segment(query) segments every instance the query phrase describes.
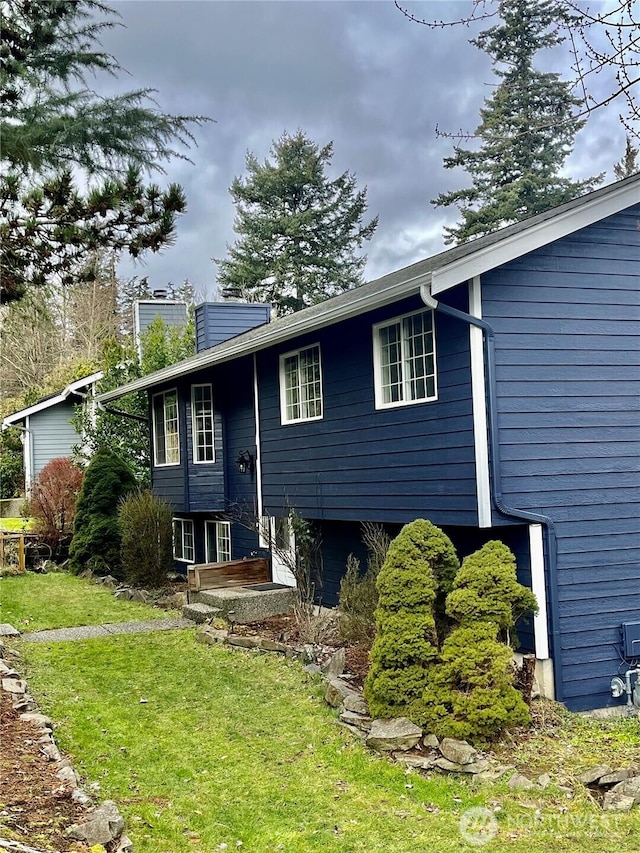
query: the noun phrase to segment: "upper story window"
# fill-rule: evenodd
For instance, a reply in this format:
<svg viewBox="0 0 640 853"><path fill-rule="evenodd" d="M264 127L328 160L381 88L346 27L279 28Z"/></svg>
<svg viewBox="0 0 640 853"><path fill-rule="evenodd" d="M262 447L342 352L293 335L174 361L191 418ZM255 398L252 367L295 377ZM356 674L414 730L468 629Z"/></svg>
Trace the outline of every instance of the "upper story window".
<svg viewBox="0 0 640 853"><path fill-rule="evenodd" d="M173 555L176 560L192 563L195 563L194 526L193 520L188 519L179 519L177 518L173 520Z"/></svg>
<svg viewBox="0 0 640 853"><path fill-rule="evenodd" d="M205 521L205 559L206 563L227 562L231 560L231 527L230 522L222 521Z"/></svg>
<svg viewBox="0 0 640 853"><path fill-rule="evenodd" d="M152 407L154 457L154 464L158 466L179 464L180 460L178 410L178 403L177 390L168 391L153 395Z"/></svg>
<svg viewBox="0 0 640 853"><path fill-rule="evenodd" d="M426 310L411 313L373 326L375 400L376 408L399 406L437 399L433 310Z"/></svg>
<svg viewBox="0 0 640 853"><path fill-rule="evenodd" d="M280 355L280 382L281 420L283 424L317 419L321 419L323 414L320 348L318 344Z"/></svg>
<svg viewBox="0 0 640 853"><path fill-rule="evenodd" d="M193 459L195 463L215 462L214 437L214 418L212 388L211 384L192 385L192 423L193 445Z"/></svg>

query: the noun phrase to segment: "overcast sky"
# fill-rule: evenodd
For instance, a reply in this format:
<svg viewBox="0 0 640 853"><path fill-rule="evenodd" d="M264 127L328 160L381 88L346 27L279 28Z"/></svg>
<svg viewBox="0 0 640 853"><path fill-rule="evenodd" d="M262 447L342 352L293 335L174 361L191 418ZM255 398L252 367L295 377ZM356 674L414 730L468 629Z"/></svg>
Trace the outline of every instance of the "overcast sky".
<svg viewBox="0 0 640 853"><path fill-rule="evenodd" d="M334 140L333 170L336 174L348 169L356 174L358 187L368 186L369 215L379 214L380 225L367 247L366 279L374 278L441 250L443 225L455 221L456 214L429 204L439 192L457 189L466 184L466 175L458 170L444 170L441 160L452 152L452 140L436 136L436 124L445 130L472 129L477 125L479 108L494 82L488 57L467 42L476 30L460 27L433 31L407 20L389 0L374 2L272 2L214 2L210 0L125 0L110 3L121 15L123 24L104 36L103 45L131 73L116 84L120 89L155 88L163 112L208 115L216 121L196 130L198 146L189 153L194 165L176 160L155 180L181 182L188 197L188 213L180 218L175 245L142 264L121 263L121 275L148 275L152 288L189 279L199 291L214 292L216 268L211 258L225 256L227 243L233 242L234 207L228 189L234 176L243 174L247 150L264 160L275 137L301 129L319 145ZM608 182L613 180L612 166L623 154L624 134L614 109L595 113L576 140L576 150L566 165L569 176L580 179L606 170ZM470 2L408 2L413 12L430 18L453 19L470 8ZM559 54L544 57L548 67L559 70L565 58Z"/></svg>

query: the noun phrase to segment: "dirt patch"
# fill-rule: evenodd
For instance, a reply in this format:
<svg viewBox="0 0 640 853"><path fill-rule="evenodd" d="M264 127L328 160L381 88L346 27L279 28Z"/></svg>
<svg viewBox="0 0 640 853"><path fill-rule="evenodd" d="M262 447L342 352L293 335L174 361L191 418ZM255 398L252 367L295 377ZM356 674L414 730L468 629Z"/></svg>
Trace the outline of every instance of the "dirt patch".
<svg viewBox="0 0 640 853"><path fill-rule="evenodd" d="M46 850L69 851L87 851L89 847L79 842L70 842L63 832L71 824L81 821L88 810L72 800L70 788L57 779L53 766L39 751L38 739L42 733L32 724L19 720L19 714L12 707L10 699L4 691L0 691L0 836Z"/></svg>

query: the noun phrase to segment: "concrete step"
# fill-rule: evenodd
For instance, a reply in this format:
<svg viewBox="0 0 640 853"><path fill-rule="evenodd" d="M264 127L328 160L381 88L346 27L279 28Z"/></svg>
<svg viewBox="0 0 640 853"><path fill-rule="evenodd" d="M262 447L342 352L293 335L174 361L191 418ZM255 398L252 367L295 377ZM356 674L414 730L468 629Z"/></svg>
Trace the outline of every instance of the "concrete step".
<svg viewBox="0 0 640 853"><path fill-rule="evenodd" d="M244 623L259 621L272 616L284 615L293 612L297 597L297 592L295 588L270 584L261 585L257 584L251 588L239 587L214 589L190 594L191 602L208 606L219 610L221 616L233 622ZM260 586L277 588L259 588Z"/></svg>
<svg viewBox="0 0 640 853"><path fill-rule="evenodd" d="M197 623L204 623L212 621L216 617L223 615L221 609L205 603L197 602L192 602L184 606L182 610L183 617L191 620Z"/></svg>

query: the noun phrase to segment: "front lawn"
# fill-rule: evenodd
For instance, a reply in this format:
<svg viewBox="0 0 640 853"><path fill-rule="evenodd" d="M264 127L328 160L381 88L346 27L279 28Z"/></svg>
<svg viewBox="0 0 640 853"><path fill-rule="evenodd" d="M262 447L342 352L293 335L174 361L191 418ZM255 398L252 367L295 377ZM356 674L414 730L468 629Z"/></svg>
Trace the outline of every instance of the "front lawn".
<svg viewBox="0 0 640 853"><path fill-rule="evenodd" d="M497 836L486 845L488 851L599 853L604 849L632 853L640 849L640 809L630 815L603 814L584 789L571 798L555 784L546 790L511 792L505 783L475 789L469 779L435 774L430 778L410 773L367 751L339 726L321 698L321 687L307 678L300 665L275 656L200 645L193 630L50 644L20 644L30 685L43 710L59 723L55 734L60 747L71 754L87 785L98 782L100 799L113 798L120 806L137 853L181 853L188 850L305 853L416 853L472 850L488 819L496 822ZM550 768L555 780L607 756L612 743L624 739L629 762L638 757L639 737L635 720L594 726L585 756L579 743L563 751L565 766ZM534 738L524 750L529 759L537 753ZM468 835L460 834L461 816ZM560 727L553 740L565 737Z"/></svg>
<svg viewBox="0 0 640 853"><path fill-rule="evenodd" d="M0 577L0 622L9 623L22 632L46 629L161 618L171 615L164 611L138 603L116 600L110 591L90 581L64 573L51 573L44 575L28 573L21 575Z"/></svg>

